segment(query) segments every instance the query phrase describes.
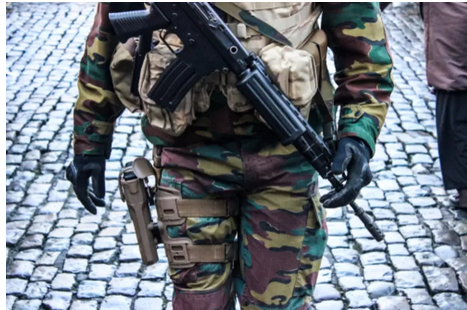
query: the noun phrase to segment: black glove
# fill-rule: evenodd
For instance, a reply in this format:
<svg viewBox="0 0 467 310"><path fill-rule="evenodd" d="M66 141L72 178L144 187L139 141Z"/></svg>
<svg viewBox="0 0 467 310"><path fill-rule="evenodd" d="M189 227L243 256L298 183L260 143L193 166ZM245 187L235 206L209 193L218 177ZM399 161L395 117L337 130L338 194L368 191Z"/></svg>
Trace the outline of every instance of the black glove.
<svg viewBox="0 0 467 310"><path fill-rule="evenodd" d="M344 206L349 204L355 199L356 199L361 189L372 181L372 174L369 166L370 154L370 149L363 141L358 138L348 137L350 138L344 138L339 141L337 153L332 166L332 173L338 175L342 175L346 169L347 171L347 180L343 189L338 192L332 191L321 197L320 201L322 202L324 208L335 208Z"/></svg>
<svg viewBox="0 0 467 310"><path fill-rule="evenodd" d="M69 165L66 170L66 177L73 185L74 192L81 203L90 213L95 214L97 213L96 205L101 207L105 206L105 202L104 198L105 194L105 155L75 155L74 160ZM89 186L89 178L92 177L92 190Z"/></svg>

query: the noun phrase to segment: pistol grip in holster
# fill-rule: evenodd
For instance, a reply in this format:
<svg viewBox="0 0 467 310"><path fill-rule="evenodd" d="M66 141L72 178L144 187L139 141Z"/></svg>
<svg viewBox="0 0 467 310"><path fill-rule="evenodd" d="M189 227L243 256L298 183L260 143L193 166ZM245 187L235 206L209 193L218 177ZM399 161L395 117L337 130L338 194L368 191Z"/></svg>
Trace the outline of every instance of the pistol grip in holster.
<svg viewBox="0 0 467 310"><path fill-rule="evenodd" d="M153 222L149 206L150 202L153 198L147 183L147 177L155 174L154 170L147 160L143 158L139 158L134 161L132 166L123 168L119 175L119 188L122 201L126 201L129 211L131 219L133 222L142 259L147 266L155 263L159 260L157 253L157 246L158 240L155 240L153 232ZM152 172L147 166L152 168Z"/></svg>

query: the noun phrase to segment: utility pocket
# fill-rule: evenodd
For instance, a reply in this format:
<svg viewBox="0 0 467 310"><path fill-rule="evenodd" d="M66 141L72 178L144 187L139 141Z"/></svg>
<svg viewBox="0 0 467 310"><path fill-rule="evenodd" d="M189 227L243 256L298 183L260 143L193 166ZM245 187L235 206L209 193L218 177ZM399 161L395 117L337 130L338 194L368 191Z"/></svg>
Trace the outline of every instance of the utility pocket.
<svg viewBox="0 0 467 310"><path fill-rule="evenodd" d="M298 270L295 285L294 284L295 290L300 292L305 296L311 296L315 287L316 286L323 256L325 251L328 235L325 217L326 217L324 209L319 201L320 195L317 193L310 198L310 206L302 248L300 254L300 267Z"/></svg>
<svg viewBox="0 0 467 310"><path fill-rule="evenodd" d="M266 65L268 72L281 89L298 109L306 120L309 116L312 100L318 90L319 80L319 76L317 72L317 65L312 55L305 51L292 48L288 46L283 46L275 43L271 43L262 49L259 53L260 57Z"/></svg>
<svg viewBox="0 0 467 310"><path fill-rule="evenodd" d="M176 57L166 44L159 44L154 49L147 53L142 66L139 87L139 91L144 111L151 126L155 127L172 136L180 136L185 130L195 119L195 111L206 109L209 104L209 98L206 87L202 81L195 85L184 97L174 112L171 112L158 106L153 100L148 97L148 93L157 82L164 71ZM182 47L181 41L177 38L167 39L171 49L176 50Z"/></svg>
<svg viewBox="0 0 467 310"><path fill-rule="evenodd" d="M143 111L142 102L138 96L133 95L131 91L132 79L132 74L134 70L134 57L136 49L136 42L134 38L129 38L126 43L119 43L116 48L110 64L110 73L112 80L114 91L121 102L126 108L132 112Z"/></svg>

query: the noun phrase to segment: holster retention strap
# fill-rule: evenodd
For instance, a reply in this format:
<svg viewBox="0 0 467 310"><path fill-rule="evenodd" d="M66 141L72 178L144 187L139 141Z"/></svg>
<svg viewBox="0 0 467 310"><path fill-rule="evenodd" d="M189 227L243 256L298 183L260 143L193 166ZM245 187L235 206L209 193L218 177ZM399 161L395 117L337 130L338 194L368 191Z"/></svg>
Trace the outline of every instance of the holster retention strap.
<svg viewBox="0 0 467 310"><path fill-rule="evenodd" d="M226 200L189 199L182 199L175 196L169 197L158 197L157 203L158 213L158 218L162 221L178 221L188 217L230 217L238 214L239 201L235 198Z"/></svg>
<svg viewBox="0 0 467 310"><path fill-rule="evenodd" d="M167 232L167 226L181 225L190 217L230 217L238 214L239 206L239 198L221 199L183 199L179 191L170 187L159 186L156 195L156 204L158 216L158 225L169 263L172 268L190 268L196 263L223 263L235 260L237 243L229 243L209 245L193 245L193 242L187 238L171 238Z"/></svg>
<svg viewBox="0 0 467 310"><path fill-rule="evenodd" d="M167 258L169 263L172 268L188 268L194 266L195 263L225 263L234 260L236 256L237 242L214 245L193 245L191 240L184 238L178 238L176 239L171 239L170 243L164 245L165 247Z"/></svg>

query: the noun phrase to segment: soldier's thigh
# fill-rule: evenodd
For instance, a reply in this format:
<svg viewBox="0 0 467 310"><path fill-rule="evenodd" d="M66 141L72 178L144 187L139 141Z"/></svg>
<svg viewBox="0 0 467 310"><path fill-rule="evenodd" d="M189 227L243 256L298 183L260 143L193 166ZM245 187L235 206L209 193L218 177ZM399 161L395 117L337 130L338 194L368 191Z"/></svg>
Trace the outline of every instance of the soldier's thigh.
<svg viewBox="0 0 467 310"><path fill-rule="evenodd" d="M255 185L250 191L241 207L239 259L238 266L235 276L235 287L243 309L308 309L324 252L327 238L327 231L324 210L319 202L316 173L292 147L277 146L267 149L250 159L244 157L246 176L248 180L247 170L255 168L247 166L250 161L257 167L261 167L261 171L255 171Z"/></svg>
<svg viewBox="0 0 467 310"><path fill-rule="evenodd" d="M235 195L237 190L236 186L231 184L228 170L237 165L230 160L213 160L212 157L220 157L215 153L221 149L205 148L198 146L195 153L191 147L179 148L165 148L162 154L163 168L161 178L161 185L179 191L183 200L196 200L228 199ZM213 307L217 309L233 309L232 262L223 263L197 263L193 266L188 268L176 268L169 265L169 274L174 284L174 296L173 305L174 309L209 309ZM233 244L237 231L237 219L233 216L227 217L188 217L182 225L172 226L167 227L168 236L174 240L184 238L189 239L195 245L210 245ZM217 171L217 175L213 176L211 171ZM224 153L228 152L224 149Z"/></svg>

